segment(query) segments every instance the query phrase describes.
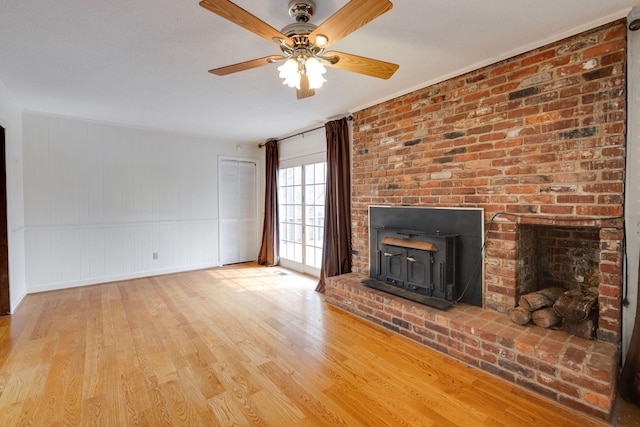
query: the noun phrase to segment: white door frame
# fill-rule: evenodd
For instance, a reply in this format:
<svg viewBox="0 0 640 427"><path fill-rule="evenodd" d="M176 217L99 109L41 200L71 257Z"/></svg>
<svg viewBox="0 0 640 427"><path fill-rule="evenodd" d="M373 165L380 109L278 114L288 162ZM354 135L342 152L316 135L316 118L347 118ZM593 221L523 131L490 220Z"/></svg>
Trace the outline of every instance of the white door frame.
<svg viewBox="0 0 640 427"><path fill-rule="evenodd" d="M260 220L260 199L260 164L259 159L228 156L222 156L222 155L218 157L218 183L217 187L218 193L218 222L218 265L222 265L222 241L221 237L222 227L221 204L221 198L223 182L222 177L222 168L221 166L224 161L233 161L249 163L253 163L256 169L255 183L256 195L255 204L256 202L255 218L257 227L256 228L256 234L255 238L258 246L255 248L256 258L260 248L262 224Z"/></svg>

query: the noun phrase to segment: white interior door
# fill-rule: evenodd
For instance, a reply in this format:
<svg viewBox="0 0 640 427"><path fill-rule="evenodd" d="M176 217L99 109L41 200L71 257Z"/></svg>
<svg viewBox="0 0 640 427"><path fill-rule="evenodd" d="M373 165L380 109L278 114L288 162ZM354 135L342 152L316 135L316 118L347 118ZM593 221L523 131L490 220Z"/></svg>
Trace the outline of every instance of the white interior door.
<svg viewBox="0 0 640 427"><path fill-rule="evenodd" d="M219 158L219 211L220 261L222 265L256 260L258 251L257 182L257 162L250 160Z"/></svg>

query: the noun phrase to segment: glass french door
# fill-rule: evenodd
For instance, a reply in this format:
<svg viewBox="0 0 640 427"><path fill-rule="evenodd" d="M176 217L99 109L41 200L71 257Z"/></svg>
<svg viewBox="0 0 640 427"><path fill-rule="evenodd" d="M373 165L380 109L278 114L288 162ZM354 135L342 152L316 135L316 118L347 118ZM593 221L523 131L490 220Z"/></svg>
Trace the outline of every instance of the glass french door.
<svg viewBox="0 0 640 427"><path fill-rule="evenodd" d="M295 270L314 275L319 276L322 256L324 220L326 161L313 163L279 169L279 193L280 251L281 265Z"/></svg>

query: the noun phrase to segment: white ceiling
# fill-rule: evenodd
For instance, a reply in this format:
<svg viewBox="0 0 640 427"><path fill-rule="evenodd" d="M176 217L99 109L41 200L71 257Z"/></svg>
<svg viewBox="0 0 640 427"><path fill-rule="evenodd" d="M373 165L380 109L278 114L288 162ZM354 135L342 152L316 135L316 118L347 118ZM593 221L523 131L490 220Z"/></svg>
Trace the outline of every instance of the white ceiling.
<svg viewBox="0 0 640 427"><path fill-rule="evenodd" d="M514 55L627 15L640 0L395 0L393 9L335 44L332 49L396 63L401 67L389 81L330 68L325 76L328 82L312 97L297 101L294 90L282 85L275 64L222 77L208 74L209 69L279 53L277 46L200 7L197 0L0 0L0 80L26 110L56 114L205 136L221 141L236 142L262 141L270 137L279 137L409 91ZM293 22L288 13L288 0L235 0L237 4L277 29ZM311 22L318 25L345 4L348 0L316 0L317 11Z"/></svg>

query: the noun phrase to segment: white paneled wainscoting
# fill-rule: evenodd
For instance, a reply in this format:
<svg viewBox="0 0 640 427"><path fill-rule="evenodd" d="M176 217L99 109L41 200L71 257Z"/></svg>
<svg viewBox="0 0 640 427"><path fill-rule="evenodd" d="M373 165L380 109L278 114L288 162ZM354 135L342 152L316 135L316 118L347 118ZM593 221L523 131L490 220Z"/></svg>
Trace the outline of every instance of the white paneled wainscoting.
<svg viewBox="0 0 640 427"><path fill-rule="evenodd" d="M199 137L29 112L23 115L25 238L25 263L27 292L35 292L215 266L220 265L218 214L219 210L218 163L219 156L257 158L257 144L230 144Z"/></svg>
<svg viewBox="0 0 640 427"><path fill-rule="evenodd" d="M85 226L29 227L26 232L26 246L28 253L26 260L27 282L30 293L111 281L211 267L219 265L218 240L218 222L210 220L194 220L123 224L119 225L110 224Z"/></svg>

